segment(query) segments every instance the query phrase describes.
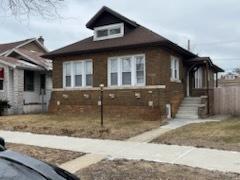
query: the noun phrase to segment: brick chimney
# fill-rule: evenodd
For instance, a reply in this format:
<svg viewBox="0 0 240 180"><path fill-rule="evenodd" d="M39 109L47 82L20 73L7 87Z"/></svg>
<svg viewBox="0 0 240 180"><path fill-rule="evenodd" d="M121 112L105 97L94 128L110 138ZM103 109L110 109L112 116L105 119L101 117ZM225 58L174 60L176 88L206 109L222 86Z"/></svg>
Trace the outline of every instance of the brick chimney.
<svg viewBox="0 0 240 180"><path fill-rule="evenodd" d="M41 35L38 39L39 42L43 45L44 45L44 39Z"/></svg>

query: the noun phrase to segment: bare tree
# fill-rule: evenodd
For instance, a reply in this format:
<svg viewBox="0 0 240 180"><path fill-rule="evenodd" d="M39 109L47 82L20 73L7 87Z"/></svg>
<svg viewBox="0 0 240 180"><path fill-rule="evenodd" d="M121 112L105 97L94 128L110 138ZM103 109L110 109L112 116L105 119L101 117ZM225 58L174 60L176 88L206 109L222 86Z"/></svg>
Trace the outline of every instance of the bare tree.
<svg viewBox="0 0 240 180"><path fill-rule="evenodd" d="M58 12L58 8L60 7L62 1L65 1L63 0L0 0L0 12L2 12L6 15L12 15L18 18L26 17L28 18L32 16L42 16L43 18L52 19L60 16Z"/></svg>
<svg viewBox="0 0 240 180"><path fill-rule="evenodd" d="M240 75L240 68L236 68L232 71L235 73Z"/></svg>

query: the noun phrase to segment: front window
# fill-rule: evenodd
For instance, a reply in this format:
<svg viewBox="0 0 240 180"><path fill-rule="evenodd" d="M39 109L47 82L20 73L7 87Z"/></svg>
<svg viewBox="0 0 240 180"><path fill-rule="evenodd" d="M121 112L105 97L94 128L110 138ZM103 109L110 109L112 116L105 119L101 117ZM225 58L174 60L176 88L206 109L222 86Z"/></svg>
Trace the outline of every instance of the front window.
<svg viewBox="0 0 240 180"><path fill-rule="evenodd" d="M90 60L84 60L80 61L75 61L65 62L63 65L63 78L64 87L85 87L92 86L92 61Z"/></svg>
<svg viewBox="0 0 240 180"><path fill-rule="evenodd" d="M130 86L141 85L145 85L145 56L143 55L135 55L137 56L133 56L117 57L109 58L108 63L108 85L111 86Z"/></svg>
<svg viewBox="0 0 240 180"><path fill-rule="evenodd" d="M118 23L120 24L105 25L107 26L96 27L94 30L94 39L95 41L100 40L109 39L113 38L122 37L124 33L124 24L122 23Z"/></svg>
<svg viewBox="0 0 240 180"><path fill-rule="evenodd" d="M113 87L114 86L118 85L118 59L113 59L109 61L110 69L110 83Z"/></svg>
<svg viewBox="0 0 240 180"><path fill-rule="evenodd" d="M72 82L71 81L71 63L66 63L65 66L65 86L67 87L71 87Z"/></svg>
<svg viewBox="0 0 240 180"><path fill-rule="evenodd" d="M25 70L24 73L24 91L34 91L34 73L33 71L29 71Z"/></svg>
<svg viewBox="0 0 240 180"><path fill-rule="evenodd" d="M122 65L122 85L131 85L131 76L132 72L130 71L132 71L131 64L132 60L131 62L131 57L125 57L127 58L123 58L121 59Z"/></svg>
<svg viewBox="0 0 240 180"><path fill-rule="evenodd" d="M86 61L85 66L86 64L86 86L91 86L92 84L92 61Z"/></svg>
<svg viewBox="0 0 240 180"><path fill-rule="evenodd" d="M180 80L179 77L179 58L172 56L171 59L171 81L179 81Z"/></svg>
<svg viewBox="0 0 240 180"><path fill-rule="evenodd" d="M74 67L75 69L74 75L75 77L74 76L75 82L75 87L81 87L82 85L82 62L76 62Z"/></svg>
<svg viewBox="0 0 240 180"><path fill-rule="evenodd" d="M137 57L136 58L136 80L137 84L143 84L144 82L144 65L145 65L143 56L139 56Z"/></svg>

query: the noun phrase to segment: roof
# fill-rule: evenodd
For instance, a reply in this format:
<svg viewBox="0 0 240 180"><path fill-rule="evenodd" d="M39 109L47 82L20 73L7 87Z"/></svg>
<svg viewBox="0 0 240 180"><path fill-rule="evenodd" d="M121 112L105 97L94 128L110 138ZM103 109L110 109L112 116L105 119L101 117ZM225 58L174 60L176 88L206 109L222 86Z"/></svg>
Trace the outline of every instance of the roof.
<svg viewBox="0 0 240 180"><path fill-rule="evenodd" d="M30 43L35 42L36 44L37 45L43 49L43 52L48 52L48 51L44 45L39 42L37 38L30 38L32 39L27 39L20 41L9 43L4 44L0 44L0 52L1 62L7 65L14 67L29 68L45 70L52 70L52 65L51 60L43 58L40 56L44 54L43 53L34 51L31 50L33 49L27 49L22 47ZM16 53L21 56L24 60L23 60L19 58L15 58L15 53Z"/></svg>
<svg viewBox="0 0 240 180"><path fill-rule="evenodd" d="M0 54L12 49L17 47L18 46L27 42L33 39L26 39L24 40L10 43L0 44Z"/></svg>
<svg viewBox="0 0 240 180"><path fill-rule="evenodd" d="M211 68L216 72L224 72L224 70L216 65L214 64L213 63L211 59L209 58L211 57L194 57L196 58L189 59L188 62L196 62L194 63L198 62L199 63L203 63L208 62L208 64L210 65L210 69Z"/></svg>
<svg viewBox="0 0 240 180"><path fill-rule="evenodd" d="M121 20L126 23L134 27L136 27L139 25L136 22L131 20L115 11L105 6L103 6L89 21L86 25L87 28L92 29L94 28L95 21L105 12L107 12Z"/></svg>
<svg viewBox="0 0 240 180"><path fill-rule="evenodd" d="M174 46L174 47L182 50L182 53L188 54L193 57L197 56L196 55L182 48L160 35L144 27L139 25L139 26L135 28L135 30L125 34L123 37L119 38L110 39L99 41L94 41L92 36L80 41L62 48L56 50L46 54L42 57L46 57L50 58L55 56L64 55L78 54L83 53L92 53L101 51L117 49L122 48L122 49L126 48L139 46L154 45L165 45Z"/></svg>
<svg viewBox="0 0 240 180"><path fill-rule="evenodd" d="M77 42L64 47L45 54L42 57L52 58L57 56L74 55L85 53L90 53L101 52L111 50L125 49L139 47L158 46L162 46L168 48L177 52L182 55L187 59L191 59L195 61L202 60L206 58L202 57L202 58L195 54L185 49L174 43L162 36L148 29L125 17L109 8L104 6L104 7L100 9L97 13L86 25L88 28L93 29L95 23L100 16L105 12L107 12L116 17L120 19L124 22L129 24L134 27L134 29L125 33L123 37L103 40L98 41L94 41L92 36ZM219 72L223 72L224 70L217 66L213 64L209 57L208 61L210 62L211 66L215 71Z"/></svg>
<svg viewBox="0 0 240 180"><path fill-rule="evenodd" d="M16 50L14 51L18 53L19 53L23 56L24 56L33 63L38 65L48 70L52 69L51 63L48 62L51 60L46 59L41 57L42 54L43 56L43 53L38 52L34 51L30 51L25 49L19 48Z"/></svg>

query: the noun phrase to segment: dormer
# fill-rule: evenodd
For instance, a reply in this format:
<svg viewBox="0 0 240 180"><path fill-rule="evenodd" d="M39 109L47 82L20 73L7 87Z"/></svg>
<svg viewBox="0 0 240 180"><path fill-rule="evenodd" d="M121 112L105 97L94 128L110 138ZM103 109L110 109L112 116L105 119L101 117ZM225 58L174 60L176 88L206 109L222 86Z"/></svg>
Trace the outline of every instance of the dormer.
<svg viewBox="0 0 240 180"><path fill-rule="evenodd" d="M139 26L136 22L132 21L107 7L104 6L104 7L100 9L94 17L86 24L86 27L94 31L94 33L93 40L96 41L123 37L124 35L130 31L134 30L137 26Z"/></svg>

